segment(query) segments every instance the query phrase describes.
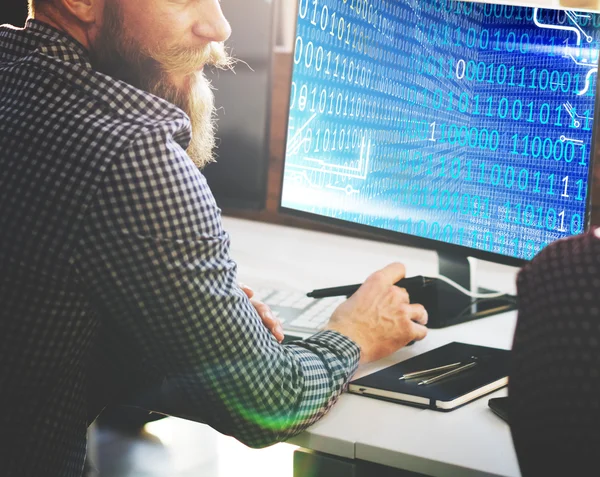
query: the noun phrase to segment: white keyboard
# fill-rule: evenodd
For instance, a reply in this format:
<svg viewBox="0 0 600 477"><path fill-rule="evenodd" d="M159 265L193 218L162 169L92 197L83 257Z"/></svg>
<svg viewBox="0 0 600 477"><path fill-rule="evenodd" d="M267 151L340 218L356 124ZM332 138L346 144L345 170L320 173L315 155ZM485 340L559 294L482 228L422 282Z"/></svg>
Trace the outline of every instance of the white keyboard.
<svg viewBox="0 0 600 477"><path fill-rule="evenodd" d="M256 297L260 300L269 305L273 312L282 323L284 330L289 331L295 331L315 333L321 330L328 322L333 312L346 298L344 297L334 297L319 299L314 299L306 296L306 294L295 290L284 290L264 287L262 288L254 289Z"/></svg>

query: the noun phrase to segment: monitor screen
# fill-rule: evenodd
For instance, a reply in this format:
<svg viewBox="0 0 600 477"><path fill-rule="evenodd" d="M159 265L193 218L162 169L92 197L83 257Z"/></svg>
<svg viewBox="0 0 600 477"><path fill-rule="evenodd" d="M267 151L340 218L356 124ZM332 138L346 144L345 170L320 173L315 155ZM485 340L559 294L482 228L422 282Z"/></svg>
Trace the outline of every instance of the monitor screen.
<svg viewBox="0 0 600 477"><path fill-rule="evenodd" d="M282 208L423 238L469 248L490 256L530 259L551 241L582 232L586 226L600 31L600 15L582 12L446 0L299 0L288 131L281 203Z"/></svg>

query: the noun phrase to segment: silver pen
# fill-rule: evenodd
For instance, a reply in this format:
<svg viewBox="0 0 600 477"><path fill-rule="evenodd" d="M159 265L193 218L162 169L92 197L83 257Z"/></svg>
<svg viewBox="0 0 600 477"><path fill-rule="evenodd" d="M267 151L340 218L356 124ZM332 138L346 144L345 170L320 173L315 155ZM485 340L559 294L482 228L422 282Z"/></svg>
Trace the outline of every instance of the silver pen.
<svg viewBox="0 0 600 477"><path fill-rule="evenodd" d="M424 370L407 373L400 377L399 380L403 380L415 378L430 374L434 374L434 373L446 371L459 367L463 363L458 362L438 367Z"/></svg>
<svg viewBox="0 0 600 477"><path fill-rule="evenodd" d="M419 381L418 385L425 385L434 383L446 378L460 373L474 367L477 363L474 361L454 369L445 373L420 382Z"/></svg>

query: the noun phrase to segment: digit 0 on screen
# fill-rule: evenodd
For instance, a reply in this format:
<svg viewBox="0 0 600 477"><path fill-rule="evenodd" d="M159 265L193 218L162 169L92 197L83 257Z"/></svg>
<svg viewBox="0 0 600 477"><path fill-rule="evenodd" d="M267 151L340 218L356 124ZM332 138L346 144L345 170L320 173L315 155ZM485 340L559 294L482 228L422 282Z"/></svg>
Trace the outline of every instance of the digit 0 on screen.
<svg viewBox="0 0 600 477"><path fill-rule="evenodd" d="M299 0L282 201L282 207L312 214L454 244L511 257L530 259L551 241L582 232L586 223L600 33L600 14L495 4L434 0Z"/></svg>

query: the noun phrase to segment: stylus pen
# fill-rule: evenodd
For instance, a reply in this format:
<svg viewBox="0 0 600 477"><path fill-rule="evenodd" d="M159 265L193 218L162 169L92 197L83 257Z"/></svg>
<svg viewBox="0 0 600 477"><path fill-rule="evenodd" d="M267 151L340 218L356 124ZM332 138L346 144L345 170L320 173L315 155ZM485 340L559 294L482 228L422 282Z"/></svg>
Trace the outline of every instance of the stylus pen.
<svg viewBox="0 0 600 477"><path fill-rule="evenodd" d="M478 363L474 362L470 362L470 363L445 373L420 382L419 381L418 385L425 385L434 383L446 378L450 377L463 372L473 367Z"/></svg>
<svg viewBox="0 0 600 477"><path fill-rule="evenodd" d="M321 289L316 289L306 294L308 297L317 298L321 298L339 296L350 296L358 290L361 284L356 284L352 285ZM398 281L395 285L406 289L410 296L411 291L424 287L429 280L422 276L416 276L414 277L406 278Z"/></svg>
<svg viewBox="0 0 600 477"><path fill-rule="evenodd" d="M407 373L401 376L398 380L405 380L420 377L427 375L450 370L461 366L462 362L457 362L450 364L441 366L434 368L418 371Z"/></svg>

